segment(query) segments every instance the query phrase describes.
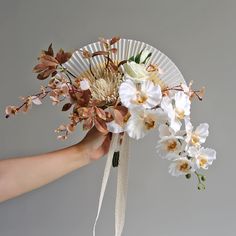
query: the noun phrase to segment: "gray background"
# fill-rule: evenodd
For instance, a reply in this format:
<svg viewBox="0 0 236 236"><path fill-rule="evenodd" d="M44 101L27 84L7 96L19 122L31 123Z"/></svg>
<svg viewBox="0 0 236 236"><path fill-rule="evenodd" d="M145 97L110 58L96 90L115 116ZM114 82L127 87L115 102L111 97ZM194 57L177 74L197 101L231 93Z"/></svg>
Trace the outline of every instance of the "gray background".
<svg viewBox="0 0 236 236"><path fill-rule="evenodd" d="M124 0L117 1L99 0L66 0L40 0L0 0L0 78L1 82L0 91L1 110L0 129L0 142L1 158L36 154L53 150L76 143L85 134L80 130L64 143L57 141L53 130L67 118L67 114L61 114L60 107L54 109L48 101L42 107L34 107L30 113L7 120L3 118L5 105L17 103L19 95L25 95L36 92L42 82L36 80L31 71L39 51L53 42L55 47L71 50L85 45L101 36L108 37L115 35L144 41L158 48L170 57L179 67L187 81L194 80L196 88L205 85L208 91L203 102L194 102L192 112L194 125L205 121L210 123L210 134L206 145L217 150L217 160L207 173L207 190L203 192L196 191L196 181L170 177L167 171L169 163L156 156L155 149L157 134L153 133L138 142L132 141L127 216L123 235L134 236L161 236L236 235L236 226L235 155L235 98L236 80L235 76L236 34L235 30L236 14L236 1L188 0ZM0 236L92 236L92 227L96 212L105 158L72 173L51 184L12 200L0 204ZM97 230L97 235L113 235L114 219L115 171L113 171L106 194L105 200Z"/></svg>

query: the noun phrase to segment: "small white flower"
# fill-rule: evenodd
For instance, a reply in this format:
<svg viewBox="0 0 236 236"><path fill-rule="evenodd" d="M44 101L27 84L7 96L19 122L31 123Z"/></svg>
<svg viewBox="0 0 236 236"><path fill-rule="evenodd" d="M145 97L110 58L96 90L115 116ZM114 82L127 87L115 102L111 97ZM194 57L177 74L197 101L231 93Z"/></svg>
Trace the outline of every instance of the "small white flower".
<svg viewBox="0 0 236 236"><path fill-rule="evenodd" d="M107 127L107 130L112 133L120 133L124 132L124 127L126 124L126 123L125 121L123 125L119 124L114 120L111 121L106 123ZM109 108L107 108L104 110L112 114L113 115L114 115L113 110Z"/></svg>
<svg viewBox="0 0 236 236"><path fill-rule="evenodd" d="M139 82L148 79L149 75L150 76L148 71L146 69L144 64L139 64L133 61L129 62L127 62L124 66L125 77L128 79L129 78L133 79L134 81Z"/></svg>
<svg viewBox="0 0 236 236"><path fill-rule="evenodd" d="M176 132L169 126L167 124L163 124L159 126L159 137L162 138L168 136L177 136L182 138L184 138L182 137L186 135L186 131L182 130L180 130Z"/></svg>
<svg viewBox="0 0 236 236"><path fill-rule="evenodd" d="M182 122L180 122L190 115L190 107L191 103L189 99L189 95L188 97L184 92L180 91L180 92L175 93L174 98L173 100L166 96L167 97L163 97L161 104L161 106L163 109L163 110L167 112L169 118L170 126L176 133L181 128L182 124Z"/></svg>
<svg viewBox="0 0 236 236"><path fill-rule="evenodd" d="M176 133L169 127L167 125L163 124L159 126L159 131L161 140L158 143L157 148L157 152L162 158L170 160L176 158L176 155L178 155L184 150L185 146L185 142L183 137L180 132Z"/></svg>
<svg viewBox="0 0 236 236"><path fill-rule="evenodd" d="M184 118L185 117L190 115L190 107L191 103L188 94L187 96L184 92L180 91L175 94L175 109L176 115L178 119L183 120Z"/></svg>
<svg viewBox="0 0 236 236"><path fill-rule="evenodd" d="M31 96L31 98L32 102L36 105L41 105L42 103L42 102L39 97L35 96Z"/></svg>
<svg viewBox="0 0 236 236"><path fill-rule="evenodd" d="M141 83L136 83L130 79L127 79L120 85L119 92L120 97L122 104L128 108L142 107L143 108L152 108L160 104L162 98L162 94L161 89L159 85L155 86L151 81L147 80Z"/></svg>
<svg viewBox="0 0 236 236"><path fill-rule="evenodd" d="M177 159L172 163L170 164L169 168L169 172L172 176L176 176L185 175L189 173L194 171L193 166L191 161L186 158L181 157Z"/></svg>
<svg viewBox="0 0 236 236"><path fill-rule="evenodd" d="M120 133L124 132L124 128L120 126L120 125L115 122L115 120L112 121L107 123L106 122L107 128L107 130L112 133Z"/></svg>
<svg viewBox="0 0 236 236"><path fill-rule="evenodd" d="M84 79L80 81L80 86L81 90L88 90L90 87L89 81L85 79Z"/></svg>
<svg viewBox="0 0 236 236"><path fill-rule="evenodd" d="M157 127L157 125L163 122L165 122L166 118L166 114L162 111L163 110L159 108L155 110L137 110L139 109L130 110L131 115L128 121L125 129L128 134L131 138L138 139L143 138L147 133L149 131Z"/></svg>
<svg viewBox="0 0 236 236"><path fill-rule="evenodd" d="M200 147L202 148L197 148L193 146L190 146L188 150L188 155L191 157L195 158L196 164L198 168L208 169L209 165L212 165L214 159L215 160L216 158L216 151L214 149L206 148Z"/></svg>
<svg viewBox="0 0 236 236"><path fill-rule="evenodd" d="M209 134L209 125L207 123L203 123L198 126L197 127L194 131L193 128L193 127L189 119L186 119L185 122L187 135L186 138L186 142L195 146L199 146L203 143L205 143L206 139Z"/></svg>

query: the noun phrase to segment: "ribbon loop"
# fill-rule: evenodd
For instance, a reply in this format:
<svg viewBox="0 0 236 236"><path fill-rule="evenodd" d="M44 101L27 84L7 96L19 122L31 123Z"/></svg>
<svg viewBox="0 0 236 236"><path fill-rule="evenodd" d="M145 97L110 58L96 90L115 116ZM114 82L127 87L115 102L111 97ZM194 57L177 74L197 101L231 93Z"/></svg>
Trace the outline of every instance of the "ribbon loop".
<svg viewBox="0 0 236 236"><path fill-rule="evenodd" d="M117 147L119 139L119 134L112 134L112 137L110 146L105 167L102 183L100 195L99 200L98 208L96 217L95 222L93 228L93 236L97 235L96 234L96 225L100 214L101 208L103 202L104 194L106 189L107 183L109 176L112 163L113 154L115 151Z"/></svg>
<svg viewBox="0 0 236 236"><path fill-rule="evenodd" d="M129 152L128 148L129 144L129 139L126 133L122 136L122 143L120 144L120 134L113 134L110 147L108 154L107 161L105 167L102 183L97 213L95 221L93 228L93 236L97 235L96 234L96 226L100 213L107 184L112 164L113 155L119 146L120 146L120 155L118 168L117 179L117 191L116 196L115 219L115 236L121 236L123 230L125 219L126 198L127 194L128 182L128 162Z"/></svg>

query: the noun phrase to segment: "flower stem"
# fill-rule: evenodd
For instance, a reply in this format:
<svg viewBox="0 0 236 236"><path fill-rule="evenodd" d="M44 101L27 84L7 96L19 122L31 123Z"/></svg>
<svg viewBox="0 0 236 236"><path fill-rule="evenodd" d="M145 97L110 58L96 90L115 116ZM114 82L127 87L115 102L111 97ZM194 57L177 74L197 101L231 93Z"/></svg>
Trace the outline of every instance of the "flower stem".
<svg viewBox="0 0 236 236"><path fill-rule="evenodd" d="M198 187L197 185L198 190L205 190L206 186L205 188L205 184L204 184L202 179L205 178L204 176L196 171L193 173L195 173L198 179Z"/></svg>

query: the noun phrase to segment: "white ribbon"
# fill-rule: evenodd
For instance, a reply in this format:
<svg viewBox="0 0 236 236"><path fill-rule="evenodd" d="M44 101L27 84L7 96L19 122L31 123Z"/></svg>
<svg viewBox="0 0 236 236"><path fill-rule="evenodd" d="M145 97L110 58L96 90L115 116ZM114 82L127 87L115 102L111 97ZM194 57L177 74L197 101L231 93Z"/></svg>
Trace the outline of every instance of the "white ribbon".
<svg viewBox="0 0 236 236"><path fill-rule="evenodd" d="M127 134L125 133L123 137L122 143L121 145L119 163L118 167L117 182L117 193L116 198L115 219L115 236L121 236L123 229L125 221L125 217L126 201L128 185L128 168L129 148L129 138Z"/></svg>
<svg viewBox="0 0 236 236"><path fill-rule="evenodd" d="M116 198L115 221L115 236L121 236L123 230L125 219L126 198L127 194L128 170L128 159L129 155L128 146L128 136L124 133L122 142L120 148L120 152L118 169L117 180L117 193ZM99 201L97 213L95 221L93 228L93 236L97 235L95 231L96 230L96 226L100 213L107 184L112 164L113 155L119 145L119 134L113 134L108 155L103 177Z"/></svg>

